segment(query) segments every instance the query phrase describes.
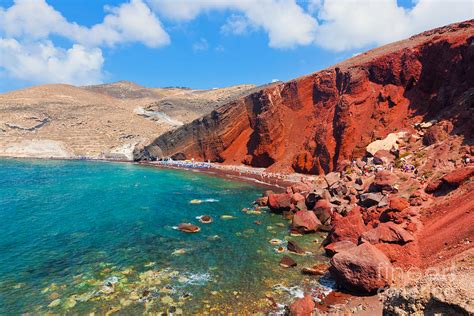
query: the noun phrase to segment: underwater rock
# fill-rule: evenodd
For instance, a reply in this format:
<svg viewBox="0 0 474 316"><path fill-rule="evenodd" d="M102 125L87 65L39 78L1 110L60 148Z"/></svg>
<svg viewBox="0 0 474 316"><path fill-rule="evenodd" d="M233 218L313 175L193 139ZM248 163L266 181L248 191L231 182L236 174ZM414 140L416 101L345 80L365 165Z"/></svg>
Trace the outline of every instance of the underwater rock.
<svg viewBox="0 0 474 316"><path fill-rule="evenodd" d="M196 233L200 231L201 230L200 227L197 226L193 224L189 223L182 223L178 225L178 230L188 233Z"/></svg>
<svg viewBox="0 0 474 316"><path fill-rule="evenodd" d="M61 303L61 299L56 299L52 301L48 306L48 307L52 308L57 306Z"/></svg>
<svg viewBox="0 0 474 316"><path fill-rule="evenodd" d="M235 217L231 215L221 215L221 217L219 217L223 220L226 220L235 219Z"/></svg>
<svg viewBox="0 0 474 316"><path fill-rule="evenodd" d="M211 217L207 215L202 215L204 216L200 216L199 220L200 222L205 224L209 223L213 223L211 222L213 221Z"/></svg>
<svg viewBox="0 0 474 316"><path fill-rule="evenodd" d="M300 246L295 243L297 242L289 241L288 242L287 247L288 251L293 253L300 254L305 254L305 252Z"/></svg>
<svg viewBox="0 0 474 316"><path fill-rule="evenodd" d="M297 266L297 264L293 259L288 256L283 256L281 260L280 261L279 265L282 267L286 268L293 267Z"/></svg>
<svg viewBox="0 0 474 316"><path fill-rule="evenodd" d="M302 273L304 274L311 275L316 275L316 276L320 275L324 275L327 271L329 267L329 265L325 264L318 264L311 267L305 267L302 269Z"/></svg>

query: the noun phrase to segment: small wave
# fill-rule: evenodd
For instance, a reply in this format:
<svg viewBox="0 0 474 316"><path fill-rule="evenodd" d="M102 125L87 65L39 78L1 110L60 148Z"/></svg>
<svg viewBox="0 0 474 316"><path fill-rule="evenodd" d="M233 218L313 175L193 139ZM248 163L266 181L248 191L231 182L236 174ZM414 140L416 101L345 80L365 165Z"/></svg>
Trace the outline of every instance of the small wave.
<svg viewBox="0 0 474 316"><path fill-rule="evenodd" d="M211 281L211 275L208 273L190 273L182 275L182 279L183 279L181 283L183 288L184 287L191 285L200 285L200 286L204 285L210 281Z"/></svg>
<svg viewBox="0 0 474 316"><path fill-rule="evenodd" d="M304 291L300 288L296 286L290 287L286 287L280 284L278 284L274 286L273 287L274 290L279 290L284 291L288 293L293 297L302 298L304 297Z"/></svg>

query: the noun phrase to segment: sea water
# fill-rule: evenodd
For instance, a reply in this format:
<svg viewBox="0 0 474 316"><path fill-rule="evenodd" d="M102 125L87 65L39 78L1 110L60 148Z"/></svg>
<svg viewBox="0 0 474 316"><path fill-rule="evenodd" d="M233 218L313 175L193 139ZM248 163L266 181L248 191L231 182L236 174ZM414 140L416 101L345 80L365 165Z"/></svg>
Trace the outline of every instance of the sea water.
<svg viewBox="0 0 474 316"><path fill-rule="evenodd" d="M189 171L164 170L130 164L78 161L18 160L1 159L0 165L0 314L45 313L73 314L118 312L125 314L137 314L149 312L165 312L169 314L252 312L276 310L277 304L292 300L295 294L314 286L315 279L304 278L297 269L284 269L277 265L282 256L268 240L281 239L283 249L289 223L280 216L266 212L247 214L241 209L252 208L252 202L264 192L264 187ZM313 235L296 240L312 253L305 256L292 256L301 266L321 260L318 249L322 236ZM199 226L201 231L192 235L174 229L181 222L189 222ZM214 222L202 225L197 218L202 215L210 215Z"/></svg>

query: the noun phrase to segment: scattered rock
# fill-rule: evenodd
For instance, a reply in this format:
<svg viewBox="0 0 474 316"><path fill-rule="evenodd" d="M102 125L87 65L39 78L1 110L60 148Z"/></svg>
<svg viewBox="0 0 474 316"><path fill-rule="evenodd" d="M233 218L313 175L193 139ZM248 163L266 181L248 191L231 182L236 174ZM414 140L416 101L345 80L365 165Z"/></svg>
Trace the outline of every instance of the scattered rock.
<svg viewBox="0 0 474 316"><path fill-rule="evenodd" d="M429 193L433 193L440 190L445 189L449 190L455 189L463 183L471 178L474 174L474 167L470 166L462 168L450 172L439 179L434 179L429 182L425 188L425 192Z"/></svg>
<svg viewBox="0 0 474 316"><path fill-rule="evenodd" d="M376 193L365 193L360 195L360 204L365 207L370 207L378 205L382 200L384 197L384 195L382 193L378 192Z"/></svg>
<svg viewBox="0 0 474 316"><path fill-rule="evenodd" d="M330 270L331 274L336 280L338 285L349 291L354 291L358 293L374 293L377 289L386 287L391 284L393 277L393 267L389 260L385 254L369 243L364 243L358 246L336 254L332 257Z"/></svg>
<svg viewBox="0 0 474 316"><path fill-rule="evenodd" d="M373 192L389 191L393 191L394 187L393 186L395 185L398 178L395 174L391 172L386 170L382 170L382 171L377 172L375 176L374 181L370 186L370 191Z"/></svg>
<svg viewBox="0 0 474 316"><path fill-rule="evenodd" d="M293 267L297 266L297 264L293 259L288 256L283 256L281 260L280 261L279 265L282 267L286 268Z"/></svg>
<svg viewBox="0 0 474 316"><path fill-rule="evenodd" d="M423 145L428 146L438 143L448 138L448 134L452 129L453 128L452 124L448 122L443 122L446 124L441 124L432 126L427 129L424 134L422 139Z"/></svg>

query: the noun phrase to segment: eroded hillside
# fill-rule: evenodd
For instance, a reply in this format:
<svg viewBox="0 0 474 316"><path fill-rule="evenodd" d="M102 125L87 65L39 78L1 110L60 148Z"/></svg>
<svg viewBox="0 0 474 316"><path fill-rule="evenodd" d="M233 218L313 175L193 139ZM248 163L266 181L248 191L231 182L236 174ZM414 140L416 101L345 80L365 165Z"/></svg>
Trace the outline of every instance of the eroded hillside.
<svg viewBox="0 0 474 316"><path fill-rule="evenodd" d="M210 112L218 106L249 93L254 89L254 85L240 85L221 89L203 90L194 90L183 88L146 88L130 82L123 82L83 87L78 87L67 85L46 85L29 88L0 95L0 156L74 158L86 157L93 158L130 159L136 145L149 143L156 136L185 124Z"/></svg>

